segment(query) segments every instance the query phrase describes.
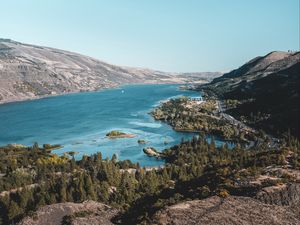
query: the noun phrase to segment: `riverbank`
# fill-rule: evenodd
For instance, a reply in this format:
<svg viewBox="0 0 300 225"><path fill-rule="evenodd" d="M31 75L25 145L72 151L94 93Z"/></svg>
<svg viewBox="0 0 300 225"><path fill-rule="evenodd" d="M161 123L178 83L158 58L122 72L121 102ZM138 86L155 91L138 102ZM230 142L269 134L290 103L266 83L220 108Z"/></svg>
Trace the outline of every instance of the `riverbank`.
<svg viewBox="0 0 300 225"><path fill-rule="evenodd" d="M69 95L81 93L89 93L102 91L111 89L115 89L120 88L123 86L129 85L130 84L126 84L122 85L108 85L104 87L102 87L98 89L94 89L82 91L83 90L71 91L58 93L44 94L46 95L28 97L28 96L21 97L17 98L6 99L4 100L0 99L0 105L22 102L31 101L48 98L53 97ZM138 83L136 84L131 84L134 85L144 85L148 84L150 85L154 83ZM161 84L168 84L166 83L158 83Z"/></svg>
<svg viewBox="0 0 300 225"><path fill-rule="evenodd" d="M230 141L246 145L255 140L255 131L236 122L231 122L235 119L230 116L225 114L220 108L219 101L213 98L205 98L205 101L201 98L192 98L182 97L184 98L172 99L162 103L151 112L151 115L157 120L167 122L175 131L200 132L209 135L217 136L226 141Z"/></svg>
<svg viewBox="0 0 300 225"><path fill-rule="evenodd" d="M23 95L18 97L14 96L12 98L6 99L0 98L0 105L4 105L6 104L22 102L31 101L48 98L53 97L69 95L81 93L90 93L108 90L113 89L119 89L126 86L135 85L135 86L142 85L154 85L173 84L185 86L186 84L183 80L178 78L177 81L174 77L174 80L170 80L163 82L146 81L142 83L126 83L121 85L113 84L108 85L99 87L100 88L94 89L80 90L63 92L59 93L54 93L35 96L29 96ZM189 84L199 84L197 81L188 81ZM209 82L205 80L201 80L201 84L204 84ZM192 90L190 89L181 89L184 90Z"/></svg>
<svg viewBox="0 0 300 225"><path fill-rule="evenodd" d="M120 160L130 159L134 162L138 162L143 166L158 166L164 163L154 158L150 158L143 153L142 148L151 146L160 151L164 149L180 143L182 138L186 140L191 138L195 134L183 132L177 132L168 125L155 120L148 114L159 101L177 96L184 95L194 96L198 93L192 91L180 90L177 84L161 84L157 85L147 84L139 85L130 85L93 92L72 94L68 95L52 97L35 101L8 104L0 106L0 116L1 124L6 130L0 134L0 145L4 146L10 143L20 143L28 146L32 146L34 142L60 144L64 148L53 151L58 154L72 151L79 152L75 156L76 161L80 159L85 155L90 155L100 151L102 152L103 156L111 158L113 154L116 154ZM134 134L138 136L131 138L123 138L109 139L105 135L112 130L118 130L128 134ZM147 141L148 143L142 146L138 142L139 138Z"/></svg>
<svg viewBox="0 0 300 225"><path fill-rule="evenodd" d="M108 85L97 89L93 89L82 91L83 90L72 91L57 93L46 94L38 96L30 96L32 97L27 96L21 97L21 96L17 98L14 95L14 98L6 99L5 100L1 99L0 100L0 105L22 102L31 101L48 98L53 97L55 97L69 95L81 93L89 93L116 88L122 87L119 85Z"/></svg>

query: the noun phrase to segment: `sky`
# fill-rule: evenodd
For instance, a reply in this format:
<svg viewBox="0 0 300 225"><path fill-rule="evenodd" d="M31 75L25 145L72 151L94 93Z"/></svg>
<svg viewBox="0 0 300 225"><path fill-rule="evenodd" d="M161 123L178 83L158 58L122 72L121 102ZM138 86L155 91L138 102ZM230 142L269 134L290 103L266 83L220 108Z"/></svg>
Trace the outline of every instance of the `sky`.
<svg viewBox="0 0 300 225"><path fill-rule="evenodd" d="M290 50L299 50L299 0L0 0L0 38L8 38L21 42L57 48L80 53L117 65L148 68L165 71L174 72L228 71L241 65L252 58L277 50L285 51Z"/></svg>

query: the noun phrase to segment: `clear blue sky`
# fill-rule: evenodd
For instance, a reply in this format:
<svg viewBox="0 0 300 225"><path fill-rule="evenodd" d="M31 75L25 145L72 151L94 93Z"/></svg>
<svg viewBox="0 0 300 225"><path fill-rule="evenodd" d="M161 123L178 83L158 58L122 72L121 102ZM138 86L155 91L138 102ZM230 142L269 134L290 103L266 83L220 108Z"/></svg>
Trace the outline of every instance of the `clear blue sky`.
<svg viewBox="0 0 300 225"><path fill-rule="evenodd" d="M78 52L87 55L118 65L145 67L166 71L184 72L201 71L228 71L240 65L246 61L258 55L262 55L275 50L299 50L299 0L141 0L0 0L0 37L13 39L22 42L47 46Z"/></svg>

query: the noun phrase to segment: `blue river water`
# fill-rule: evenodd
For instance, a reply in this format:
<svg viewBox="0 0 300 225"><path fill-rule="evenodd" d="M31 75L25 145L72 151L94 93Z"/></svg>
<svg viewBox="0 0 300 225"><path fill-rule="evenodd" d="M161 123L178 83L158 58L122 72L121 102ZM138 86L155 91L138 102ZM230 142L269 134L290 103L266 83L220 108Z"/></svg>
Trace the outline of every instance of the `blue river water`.
<svg viewBox="0 0 300 225"><path fill-rule="evenodd" d="M89 155L100 151L104 157L110 157L115 153L120 160L128 159L134 162L138 162L143 166L155 166L163 164L163 161L148 157L144 154L142 149L146 146L152 146L159 150L162 150L179 143L182 138L190 138L195 134L175 131L168 125L162 122L154 120L148 113L163 100L180 96L197 96L201 95L197 92L178 89L178 85L168 84L160 84L158 85L129 85L114 89L109 89L96 92L70 94L61 96L49 97L36 100L12 103L0 105L0 145L5 145L11 143L15 143L27 145L31 145L35 142L42 144L46 143L63 145L63 149L55 150L54 153L61 154L67 151L75 151L77 159L81 158L84 154ZM135 134L135 138L110 139L105 136L110 130L119 130L126 133ZM147 145L141 145L137 143L138 139L143 139L147 141Z"/></svg>

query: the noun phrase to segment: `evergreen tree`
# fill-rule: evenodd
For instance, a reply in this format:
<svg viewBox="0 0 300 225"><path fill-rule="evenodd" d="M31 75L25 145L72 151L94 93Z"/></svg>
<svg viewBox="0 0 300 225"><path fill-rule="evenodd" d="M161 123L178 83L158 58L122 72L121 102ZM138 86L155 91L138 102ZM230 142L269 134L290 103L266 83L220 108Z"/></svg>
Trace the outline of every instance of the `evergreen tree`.
<svg viewBox="0 0 300 225"><path fill-rule="evenodd" d="M96 195L94 190L94 186L91 178L88 174L85 174L85 188L86 194L88 199L96 200Z"/></svg>
<svg viewBox="0 0 300 225"><path fill-rule="evenodd" d="M79 178L77 193L78 193L78 202L84 202L82 201L86 200L86 193L84 188L85 184L83 175L81 174Z"/></svg>
<svg viewBox="0 0 300 225"><path fill-rule="evenodd" d="M67 200L67 185L65 179L65 177L62 177L59 181L58 191L59 195L59 202L66 202Z"/></svg>
<svg viewBox="0 0 300 225"><path fill-rule="evenodd" d="M12 222L10 223L14 223L14 221L18 220L18 217L24 212L15 201L12 200L10 203L8 210L8 219Z"/></svg>

